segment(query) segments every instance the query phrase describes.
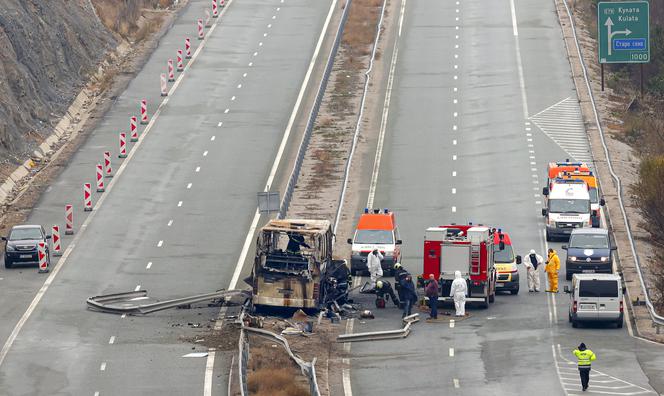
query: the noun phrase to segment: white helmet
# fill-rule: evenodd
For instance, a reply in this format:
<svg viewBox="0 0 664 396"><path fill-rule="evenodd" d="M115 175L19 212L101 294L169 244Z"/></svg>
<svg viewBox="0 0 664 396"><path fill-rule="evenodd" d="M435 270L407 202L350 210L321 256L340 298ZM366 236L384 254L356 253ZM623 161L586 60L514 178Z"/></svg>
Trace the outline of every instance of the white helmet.
<svg viewBox="0 0 664 396"><path fill-rule="evenodd" d="M535 255L536 253L537 252L533 249L530 250L530 255Z"/></svg>

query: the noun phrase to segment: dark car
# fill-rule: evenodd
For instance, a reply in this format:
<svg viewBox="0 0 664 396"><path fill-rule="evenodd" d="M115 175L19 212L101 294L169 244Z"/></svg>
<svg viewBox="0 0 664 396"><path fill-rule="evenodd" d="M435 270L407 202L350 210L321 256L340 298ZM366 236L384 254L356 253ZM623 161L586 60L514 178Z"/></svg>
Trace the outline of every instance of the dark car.
<svg viewBox="0 0 664 396"><path fill-rule="evenodd" d="M4 260L6 268L11 268L16 263L35 264L39 264L38 249L39 242L44 242L46 246L47 261L50 262L50 258L47 240L52 237L46 234L43 227L39 225L20 225L12 227L8 237L2 237L6 242Z"/></svg>
<svg viewBox="0 0 664 396"><path fill-rule="evenodd" d="M571 280L574 273L613 273L612 251L616 249L611 243L609 236L608 230L599 228L580 228L572 231L570 238L569 245L563 245L561 248L567 251L566 265L566 279Z"/></svg>

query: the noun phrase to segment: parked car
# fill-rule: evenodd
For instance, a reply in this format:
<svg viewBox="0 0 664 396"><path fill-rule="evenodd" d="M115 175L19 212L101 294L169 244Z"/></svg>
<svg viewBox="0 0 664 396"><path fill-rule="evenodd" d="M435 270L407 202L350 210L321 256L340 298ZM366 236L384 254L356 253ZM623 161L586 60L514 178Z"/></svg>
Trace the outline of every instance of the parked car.
<svg viewBox="0 0 664 396"><path fill-rule="evenodd" d="M18 225L13 227L7 237L2 236L2 240L6 241L4 258L5 268L12 268L14 264L18 263L31 264L39 264L38 249L38 244L43 241L46 245L46 249L47 261L50 262L50 257L47 240L52 237L45 232L43 227L39 225Z"/></svg>
<svg viewBox="0 0 664 396"><path fill-rule="evenodd" d="M613 268L612 251L617 248L611 245L609 234L607 229L593 228L579 228L572 231L568 245L563 245L562 249L567 251L566 264L566 279L571 280L574 273L613 273Z"/></svg>
<svg viewBox="0 0 664 396"><path fill-rule="evenodd" d="M614 322L618 328L623 328L623 314L624 316L623 295L626 289L622 287L620 275L615 274L574 274L573 276L571 289L566 285L563 290L570 295L569 310L569 320L575 328L582 322Z"/></svg>

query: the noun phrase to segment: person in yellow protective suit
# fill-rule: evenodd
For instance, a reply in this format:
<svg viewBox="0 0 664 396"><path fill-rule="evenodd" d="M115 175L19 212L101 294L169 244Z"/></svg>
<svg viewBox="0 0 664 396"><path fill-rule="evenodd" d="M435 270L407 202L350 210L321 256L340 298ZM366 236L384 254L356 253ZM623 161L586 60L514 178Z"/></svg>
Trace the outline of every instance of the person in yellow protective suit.
<svg viewBox="0 0 664 396"><path fill-rule="evenodd" d="M558 293L558 272L560 268L560 261L556 251L550 248L548 251L548 255L546 263L545 270L548 276L549 288L548 292Z"/></svg>

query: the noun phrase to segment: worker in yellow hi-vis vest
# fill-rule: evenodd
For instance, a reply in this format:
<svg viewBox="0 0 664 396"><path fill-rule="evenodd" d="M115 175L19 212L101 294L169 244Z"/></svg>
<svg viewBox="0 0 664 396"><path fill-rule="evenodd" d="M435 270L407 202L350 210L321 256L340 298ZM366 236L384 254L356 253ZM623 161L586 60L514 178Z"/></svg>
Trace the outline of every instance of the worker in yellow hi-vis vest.
<svg viewBox="0 0 664 396"><path fill-rule="evenodd" d="M549 283L549 289L546 291L549 292L558 293L558 272L560 269L560 260L555 250L550 248L548 251L548 255L546 263L545 270L547 274Z"/></svg>
<svg viewBox="0 0 664 396"><path fill-rule="evenodd" d="M585 391L588 389L589 381L589 376L591 369L591 362L596 360L596 356L592 350L588 349L584 343L582 343L572 352L576 357L578 361L578 368L580 375L582 390Z"/></svg>

